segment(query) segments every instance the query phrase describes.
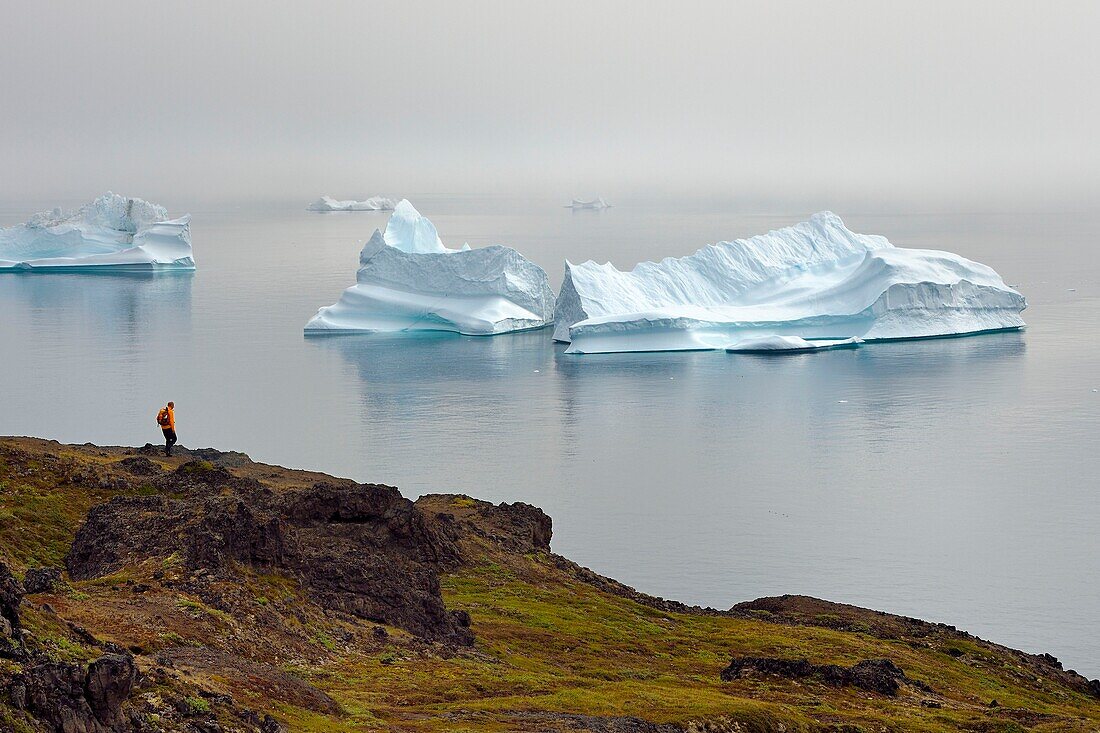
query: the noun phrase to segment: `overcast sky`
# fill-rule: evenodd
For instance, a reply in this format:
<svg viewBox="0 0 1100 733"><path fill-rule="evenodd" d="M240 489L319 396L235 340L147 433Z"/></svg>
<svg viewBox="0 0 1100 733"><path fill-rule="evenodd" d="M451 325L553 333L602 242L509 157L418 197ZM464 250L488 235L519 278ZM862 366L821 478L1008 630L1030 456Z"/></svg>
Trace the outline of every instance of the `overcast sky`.
<svg viewBox="0 0 1100 733"><path fill-rule="evenodd" d="M825 200L839 196L883 200L1089 202L1100 190L1099 2L704 2L340 2L29 2L0 0L0 197L50 196L88 198L107 189L158 199L175 194L314 198L323 191L341 197L407 192L532 192L577 195L661 192Z"/></svg>

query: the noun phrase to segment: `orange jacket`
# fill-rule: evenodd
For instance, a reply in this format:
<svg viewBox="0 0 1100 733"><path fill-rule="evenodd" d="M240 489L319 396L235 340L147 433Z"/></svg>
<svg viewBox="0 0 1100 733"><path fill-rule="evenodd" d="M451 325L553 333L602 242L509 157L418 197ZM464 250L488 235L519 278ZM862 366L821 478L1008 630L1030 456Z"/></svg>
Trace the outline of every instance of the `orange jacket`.
<svg viewBox="0 0 1100 733"><path fill-rule="evenodd" d="M173 430L175 429L174 408L166 406L160 412L167 412L168 417L169 421L167 426L160 426L165 430L169 429ZM158 414L158 425L159 423L159 412Z"/></svg>

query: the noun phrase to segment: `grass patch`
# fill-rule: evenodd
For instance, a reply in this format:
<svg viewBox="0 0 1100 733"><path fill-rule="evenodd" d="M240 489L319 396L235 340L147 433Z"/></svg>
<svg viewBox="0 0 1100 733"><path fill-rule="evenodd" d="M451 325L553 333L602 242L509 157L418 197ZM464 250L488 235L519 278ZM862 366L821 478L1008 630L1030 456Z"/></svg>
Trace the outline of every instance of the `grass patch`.
<svg viewBox="0 0 1100 733"><path fill-rule="evenodd" d="M218 609L212 608L201 602L186 598L178 598L176 601L176 607L193 617L197 618L205 615L218 620L228 625L233 624L233 618L228 614Z"/></svg>

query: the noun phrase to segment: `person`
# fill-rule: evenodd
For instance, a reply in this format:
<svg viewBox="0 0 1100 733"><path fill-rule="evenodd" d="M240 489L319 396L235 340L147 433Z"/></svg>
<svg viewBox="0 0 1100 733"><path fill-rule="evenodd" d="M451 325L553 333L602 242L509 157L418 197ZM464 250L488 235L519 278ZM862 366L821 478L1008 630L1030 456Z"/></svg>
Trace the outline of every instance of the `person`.
<svg viewBox="0 0 1100 733"><path fill-rule="evenodd" d="M177 437L175 431L174 406L174 402L169 401L165 407L160 410L157 416L157 423L161 427L165 440L165 455L169 457L172 455L172 447L177 441Z"/></svg>

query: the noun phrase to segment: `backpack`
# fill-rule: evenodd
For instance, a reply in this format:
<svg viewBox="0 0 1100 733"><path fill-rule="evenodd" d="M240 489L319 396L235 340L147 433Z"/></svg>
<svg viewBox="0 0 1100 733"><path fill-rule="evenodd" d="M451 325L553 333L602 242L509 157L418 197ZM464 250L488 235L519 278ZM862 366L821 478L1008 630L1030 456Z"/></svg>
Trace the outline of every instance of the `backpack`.
<svg viewBox="0 0 1100 733"><path fill-rule="evenodd" d="M171 422L168 410L167 408L161 408L161 410L159 411L156 419L159 426L166 428L170 426Z"/></svg>

